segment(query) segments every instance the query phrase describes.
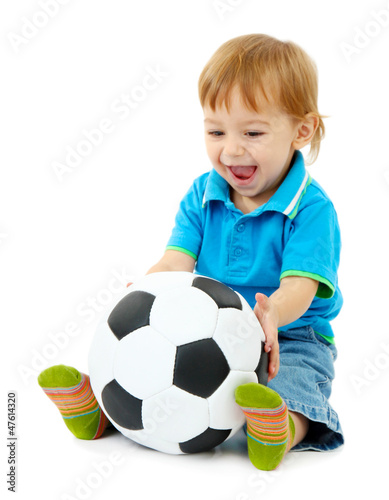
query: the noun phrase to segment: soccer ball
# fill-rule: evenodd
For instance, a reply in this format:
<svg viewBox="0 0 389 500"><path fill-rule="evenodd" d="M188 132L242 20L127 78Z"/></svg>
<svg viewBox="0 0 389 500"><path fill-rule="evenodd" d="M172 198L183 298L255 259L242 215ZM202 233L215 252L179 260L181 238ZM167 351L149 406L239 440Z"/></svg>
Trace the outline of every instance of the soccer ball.
<svg viewBox="0 0 389 500"><path fill-rule="evenodd" d="M243 383L256 382L267 384L267 355L263 349L265 336L253 311L241 295L216 280L186 272L164 272L147 275L129 287L128 292L98 326L91 347L89 358L89 370L92 389L102 409L111 422L122 434L138 443L163 452L174 454L191 453L210 450L235 434L244 425L244 414L234 400L234 389Z"/></svg>

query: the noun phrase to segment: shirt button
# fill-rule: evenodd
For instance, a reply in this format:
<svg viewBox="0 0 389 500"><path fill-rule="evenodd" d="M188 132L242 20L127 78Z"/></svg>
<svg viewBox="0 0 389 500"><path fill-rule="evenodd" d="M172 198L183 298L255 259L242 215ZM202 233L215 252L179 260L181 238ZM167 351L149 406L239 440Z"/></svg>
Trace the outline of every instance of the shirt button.
<svg viewBox="0 0 389 500"><path fill-rule="evenodd" d="M234 254L235 252L235 256L240 256L242 253L242 249L240 248L236 248Z"/></svg>
<svg viewBox="0 0 389 500"><path fill-rule="evenodd" d="M245 224L242 223L237 226L237 231L239 232L243 232L245 229Z"/></svg>

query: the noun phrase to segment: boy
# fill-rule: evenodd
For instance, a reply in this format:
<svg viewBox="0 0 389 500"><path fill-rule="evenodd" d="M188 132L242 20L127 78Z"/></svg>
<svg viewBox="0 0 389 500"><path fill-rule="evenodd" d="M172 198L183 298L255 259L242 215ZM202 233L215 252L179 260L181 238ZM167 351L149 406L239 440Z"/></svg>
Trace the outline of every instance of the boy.
<svg viewBox="0 0 389 500"><path fill-rule="evenodd" d="M292 446L296 449L331 450L343 444L343 436L337 415L328 403L336 353L330 321L338 314L342 305L342 297L337 284L337 272L340 250L340 236L336 213L326 194L305 169L301 149L310 143L313 160L317 157L324 132L324 124L317 108L317 78L314 64L303 50L291 42L285 43L265 35L246 35L231 40L221 46L206 65L199 79L199 95L204 114L206 148L213 170L196 179L181 203L165 254L148 272L175 271L193 271L220 280L242 294L254 309L266 336L265 350L269 353L268 387L257 384L246 384L237 388L235 396L246 416L249 457L256 468L273 471ZM72 415L84 419L82 432L75 429L83 420L75 418L73 432L80 437L97 438L103 431L107 422L83 376L73 368L53 367L40 374L39 383L65 414L73 407L72 394L58 391L58 387L71 387L77 394L77 412ZM78 384L84 383L85 398L79 397ZM88 414L93 416L93 424L87 423Z"/></svg>

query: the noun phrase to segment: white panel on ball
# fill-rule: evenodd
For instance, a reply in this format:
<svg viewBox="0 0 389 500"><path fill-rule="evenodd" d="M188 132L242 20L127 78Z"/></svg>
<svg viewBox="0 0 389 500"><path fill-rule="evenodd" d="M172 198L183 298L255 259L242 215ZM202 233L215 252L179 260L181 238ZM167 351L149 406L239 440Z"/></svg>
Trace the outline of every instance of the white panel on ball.
<svg viewBox="0 0 389 500"><path fill-rule="evenodd" d="M241 311L234 309L220 309L217 325L213 337L223 352L232 370L255 370L260 360L262 332L260 325L253 312ZM252 316L254 314L254 321Z"/></svg>
<svg viewBox="0 0 389 500"><path fill-rule="evenodd" d="M240 385L247 383L253 382L257 383L258 381L255 373L251 372L247 372L231 371L230 373L222 384L214 394L208 398L208 402L210 411L210 426L215 429L228 429L243 425L245 421L245 417L242 410L235 401L235 389Z"/></svg>
<svg viewBox="0 0 389 500"><path fill-rule="evenodd" d="M212 337L216 325L218 314L218 308L215 302L206 294L197 288L193 287L169 290L157 296L152 307L150 317L150 325L176 345L181 345L203 339Z"/></svg>
<svg viewBox="0 0 389 500"><path fill-rule="evenodd" d="M151 437L153 433L161 439L172 442L181 442L186 441L205 431L209 425L209 417L208 404L206 400L188 393L174 386L165 391L143 402L142 415L145 430Z"/></svg>
<svg viewBox="0 0 389 500"><path fill-rule="evenodd" d="M162 439L156 436L154 432L150 432L146 430L136 431L132 431L125 429L122 430L118 427L122 434L128 438L139 444L161 452L171 454L183 454L180 448L178 442L169 442Z"/></svg>
<svg viewBox="0 0 389 500"><path fill-rule="evenodd" d="M164 390L172 385L176 347L163 337L150 326L145 326L129 334L120 341L120 346L117 350L113 364L114 366L114 377L121 386L129 393L139 399L144 399L154 395Z"/></svg>

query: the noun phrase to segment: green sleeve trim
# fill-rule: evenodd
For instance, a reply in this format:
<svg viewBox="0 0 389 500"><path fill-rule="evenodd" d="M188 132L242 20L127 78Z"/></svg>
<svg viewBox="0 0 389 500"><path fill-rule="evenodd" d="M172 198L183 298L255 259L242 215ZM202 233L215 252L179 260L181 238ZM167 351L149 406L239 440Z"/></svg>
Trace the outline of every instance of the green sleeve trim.
<svg viewBox="0 0 389 500"><path fill-rule="evenodd" d="M298 276L307 277L319 281L318 291L317 289L316 297L325 299L330 298L334 295L335 289L332 283L328 280L317 274L302 271L294 270L290 270L282 273L280 277L280 280L285 277L290 276Z"/></svg>
<svg viewBox="0 0 389 500"><path fill-rule="evenodd" d="M332 337L326 336L316 331L314 332L319 335L325 339L325 340L331 344L335 344L335 342L334 337Z"/></svg>
<svg viewBox="0 0 389 500"><path fill-rule="evenodd" d="M179 251L190 256L196 260L197 262L197 255L190 251L184 248L176 246L168 246L167 245L166 250L172 250Z"/></svg>

